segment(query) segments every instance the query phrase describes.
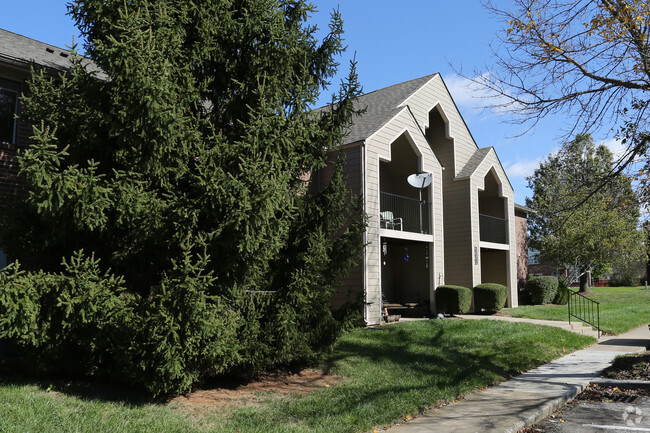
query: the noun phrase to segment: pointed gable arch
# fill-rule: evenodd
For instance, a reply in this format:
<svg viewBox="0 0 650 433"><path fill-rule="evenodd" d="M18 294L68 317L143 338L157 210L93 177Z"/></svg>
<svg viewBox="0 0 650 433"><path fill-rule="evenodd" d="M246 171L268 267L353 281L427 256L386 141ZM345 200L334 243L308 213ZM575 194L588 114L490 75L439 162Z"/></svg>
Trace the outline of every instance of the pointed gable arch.
<svg viewBox="0 0 650 433"><path fill-rule="evenodd" d="M415 153L420 159L424 158L430 163L435 164L437 169L442 167L431 150L423 133L408 107L404 107L394 116L373 134L366 139L366 145L375 152L380 160L385 161L390 161L393 159L392 154L393 143L401 138L406 139Z"/></svg>
<svg viewBox="0 0 650 433"><path fill-rule="evenodd" d="M425 130L430 127L430 116L434 108L445 121L446 129L445 134L448 139L453 139L453 159L446 164L446 169L453 170L455 176L462 169L476 151L478 147L467 125L440 74L435 74L420 87L405 99L401 106L407 106L411 109L418 124Z"/></svg>
<svg viewBox="0 0 650 433"><path fill-rule="evenodd" d="M488 169L486 174L484 176L477 180L477 186L480 191L485 191L491 187L495 183L498 188L499 192L499 196L503 196L503 183L496 171L495 167L493 166Z"/></svg>
<svg viewBox="0 0 650 433"><path fill-rule="evenodd" d="M463 169L463 178L471 178L478 183L479 189L484 189L485 176L492 170L503 190L501 195L508 194L512 194L514 190L510 181L493 147L483 148L475 153L479 156L478 160Z"/></svg>
<svg viewBox="0 0 650 433"><path fill-rule="evenodd" d="M429 128L431 122L431 118L432 114L438 114L444 123L445 125L445 134L446 138L453 140L454 139L451 133L449 117L440 101L436 101L427 111L428 114L426 118L426 121L423 127L425 131Z"/></svg>
<svg viewBox="0 0 650 433"><path fill-rule="evenodd" d="M422 156L422 151L419 147L417 141L421 141L418 137L413 135L410 129L405 127L398 133L394 136L392 140L388 143L388 147L389 157L386 161L391 161L394 159L393 154L396 149L396 146L399 146L401 142L405 142L410 146L410 150L414 153L416 157L421 158ZM380 156L380 160L385 159Z"/></svg>

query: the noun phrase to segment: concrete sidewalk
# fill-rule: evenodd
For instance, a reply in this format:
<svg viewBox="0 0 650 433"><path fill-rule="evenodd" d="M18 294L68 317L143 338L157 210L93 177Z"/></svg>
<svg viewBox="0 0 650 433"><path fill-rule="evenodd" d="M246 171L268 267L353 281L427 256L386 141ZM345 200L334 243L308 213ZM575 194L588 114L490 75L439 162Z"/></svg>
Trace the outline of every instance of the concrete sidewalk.
<svg viewBox="0 0 650 433"><path fill-rule="evenodd" d="M457 317L468 320L495 320L513 322L528 323L561 328L578 334L591 336L598 339L598 333L591 326L585 325L578 321L575 321L570 324L567 322L538 319L518 318L509 316L483 315L470 314L466 315L458 315Z"/></svg>
<svg viewBox="0 0 650 433"><path fill-rule="evenodd" d="M570 400L585 388L593 378L598 377L601 371L608 366L616 356L626 353L640 352L645 350L650 338L647 325L614 337L603 337L598 343L560 358L486 390L467 395L464 399L418 417L407 423L398 425L388 429L392 433L455 432L515 432L542 419Z"/></svg>

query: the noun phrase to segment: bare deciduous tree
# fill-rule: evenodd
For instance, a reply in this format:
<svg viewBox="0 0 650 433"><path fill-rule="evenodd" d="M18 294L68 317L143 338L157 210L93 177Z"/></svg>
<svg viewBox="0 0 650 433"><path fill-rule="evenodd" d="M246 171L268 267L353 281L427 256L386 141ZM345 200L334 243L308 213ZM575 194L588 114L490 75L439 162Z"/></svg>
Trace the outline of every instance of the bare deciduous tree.
<svg viewBox="0 0 650 433"><path fill-rule="evenodd" d="M650 96L650 3L634 0L514 0L507 10L488 1L485 6L503 21L504 27L499 36L499 43L493 46L495 67L488 72L477 73L473 81L488 89L498 97L491 107L515 112L519 121L530 127L549 114L563 114L570 122L571 127L567 134L601 130L614 131L627 149L609 174L619 173L639 156L644 155L650 140L647 113Z"/></svg>

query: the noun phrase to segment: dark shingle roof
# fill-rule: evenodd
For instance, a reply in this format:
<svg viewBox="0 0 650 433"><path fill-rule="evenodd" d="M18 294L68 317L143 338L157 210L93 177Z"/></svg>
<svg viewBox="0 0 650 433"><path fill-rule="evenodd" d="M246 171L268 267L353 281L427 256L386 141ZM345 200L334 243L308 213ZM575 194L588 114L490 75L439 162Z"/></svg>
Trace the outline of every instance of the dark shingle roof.
<svg viewBox="0 0 650 433"><path fill-rule="evenodd" d="M457 175L457 179L468 178L473 174L483 161L487 155L493 147L478 148L466 164Z"/></svg>
<svg viewBox="0 0 650 433"><path fill-rule="evenodd" d="M361 109L366 108L366 112L354 121L345 142L350 143L366 139L379 129L402 109L397 107L409 96L432 78L435 74L400 83L365 94L358 99L356 106Z"/></svg>
<svg viewBox="0 0 650 433"><path fill-rule="evenodd" d="M366 109L365 113L358 117L353 118L354 123L350 128L343 144L353 143L367 138L377 131L402 109L398 106L403 102L412 94L437 74L432 74L426 76L397 84L367 93L359 97L355 104L356 109ZM328 109L326 106L318 110Z"/></svg>
<svg viewBox="0 0 650 433"><path fill-rule="evenodd" d="M68 70L71 66L70 57L67 50L10 32L0 28L0 58L5 62L19 66L25 66L33 62L39 65L57 70L64 71Z"/></svg>

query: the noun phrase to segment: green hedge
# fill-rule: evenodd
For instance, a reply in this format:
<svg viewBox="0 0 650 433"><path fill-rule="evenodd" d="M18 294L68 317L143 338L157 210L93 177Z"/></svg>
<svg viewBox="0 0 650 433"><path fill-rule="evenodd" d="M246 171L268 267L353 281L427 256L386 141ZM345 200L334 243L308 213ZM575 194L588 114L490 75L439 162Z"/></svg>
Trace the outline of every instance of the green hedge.
<svg viewBox="0 0 650 433"><path fill-rule="evenodd" d="M448 285L438 286L435 292L435 299L438 312L446 314L463 314L468 312L471 305L472 291L468 288L460 286Z"/></svg>
<svg viewBox="0 0 650 433"><path fill-rule="evenodd" d="M476 286L474 289L474 303L476 312L480 312L484 310L489 313L494 313L501 310L505 306L508 290L506 286L495 283L485 283Z"/></svg>
<svg viewBox="0 0 650 433"><path fill-rule="evenodd" d="M559 283L557 278L553 276L531 276L528 280L526 286L529 296L532 305L550 304L554 299L557 293Z"/></svg>

